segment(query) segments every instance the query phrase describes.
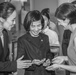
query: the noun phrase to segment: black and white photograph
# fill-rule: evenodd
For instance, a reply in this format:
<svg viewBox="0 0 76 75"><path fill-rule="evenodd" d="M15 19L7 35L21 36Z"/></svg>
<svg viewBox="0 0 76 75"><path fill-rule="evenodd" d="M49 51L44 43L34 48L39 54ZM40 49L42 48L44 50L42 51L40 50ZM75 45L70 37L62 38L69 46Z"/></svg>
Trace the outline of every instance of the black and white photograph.
<svg viewBox="0 0 76 75"><path fill-rule="evenodd" d="M0 75L76 75L76 0L0 0Z"/></svg>

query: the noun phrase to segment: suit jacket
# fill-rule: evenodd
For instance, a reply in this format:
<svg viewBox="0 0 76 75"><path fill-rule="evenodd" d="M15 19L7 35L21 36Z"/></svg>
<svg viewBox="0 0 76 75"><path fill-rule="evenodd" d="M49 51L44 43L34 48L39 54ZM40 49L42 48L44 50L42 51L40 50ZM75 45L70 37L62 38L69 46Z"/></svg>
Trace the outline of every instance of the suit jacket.
<svg viewBox="0 0 76 75"><path fill-rule="evenodd" d="M49 40L47 35L40 33L39 37L40 36L39 40L40 38L40 43L38 46L36 43L33 39L31 35L28 33L24 34L26 35L21 36L18 40L18 46L17 50L18 48L17 53L17 58L22 57L20 56L24 55L24 60L28 60L39 59L40 60L44 58L49 59L47 58L52 59L52 55L50 51ZM25 71L25 75L50 75L52 74L48 73L42 65L38 66L36 65L32 65L32 66L24 70L27 70Z"/></svg>
<svg viewBox="0 0 76 75"><path fill-rule="evenodd" d="M16 71L16 61L11 61L13 62L9 61L9 50L8 45L9 41L8 34L6 30L3 30L3 35L4 39L3 37L4 41L4 48L3 45L2 45L0 40L0 75L6 75L10 72Z"/></svg>

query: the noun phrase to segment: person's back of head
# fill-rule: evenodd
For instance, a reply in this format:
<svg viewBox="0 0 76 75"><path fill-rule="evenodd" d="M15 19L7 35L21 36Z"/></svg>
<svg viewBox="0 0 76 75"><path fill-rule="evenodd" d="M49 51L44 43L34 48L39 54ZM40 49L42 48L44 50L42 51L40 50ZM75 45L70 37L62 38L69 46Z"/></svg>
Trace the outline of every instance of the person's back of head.
<svg viewBox="0 0 76 75"><path fill-rule="evenodd" d="M26 15L26 16L24 20L24 27L26 31L29 31L30 26L32 23L33 22L41 20L42 28L44 27L44 20L41 14L38 10L32 10L34 11L29 11Z"/></svg>
<svg viewBox="0 0 76 75"><path fill-rule="evenodd" d="M45 8L41 10L45 12L46 11L48 13L50 13L50 9L49 8Z"/></svg>
<svg viewBox="0 0 76 75"><path fill-rule="evenodd" d="M50 19L50 9L48 8L44 8L41 12L41 14L47 17L49 21Z"/></svg>
<svg viewBox="0 0 76 75"><path fill-rule="evenodd" d="M7 19L13 12L16 8L10 3L8 2L2 2L4 3L0 3L0 17L4 18L2 19Z"/></svg>

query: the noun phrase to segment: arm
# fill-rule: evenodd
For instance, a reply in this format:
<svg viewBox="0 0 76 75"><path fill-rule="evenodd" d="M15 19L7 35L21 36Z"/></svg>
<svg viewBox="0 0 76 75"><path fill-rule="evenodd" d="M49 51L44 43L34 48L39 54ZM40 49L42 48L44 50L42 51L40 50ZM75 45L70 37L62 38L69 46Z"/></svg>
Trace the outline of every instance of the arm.
<svg viewBox="0 0 76 75"><path fill-rule="evenodd" d="M52 60L53 59L53 55L51 51L50 50L49 39L48 37L46 41L47 41L47 50L46 55L46 59L48 59Z"/></svg>
<svg viewBox="0 0 76 75"><path fill-rule="evenodd" d="M60 46L59 39L57 34L54 30L53 32L53 36L52 45L59 46Z"/></svg>
<svg viewBox="0 0 76 75"><path fill-rule="evenodd" d="M57 33L55 32L53 32L53 36L52 37L53 39L51 41L51 38L49 42L52 41L52 44L51 42L50 44L50 49L52 53L57 53L58 55L60 48L60 46ZM57 46L57 47L56 48L56 46Z"/></svg>
<svg viewBox="0 0 76 75"><path fill-rule="evenodd" d="M66 56L59 56L55 57L52 61L52 63L57 64L61 64L65 61L68 61L68 57Z"/></svg>
<svg viewBox="0 0 76 75"><path fill-rule="evenodd" d="M21 60L26 60L24 61L30 60L31 61L28 57L28 55L26 51L26 45L28 41L25 40L25 42L23 38L20 39L19 37L17 44L18 44L17 49L17 59L24 55L24 58ZM25 69L27 70L35 70L35 65L30 65L31 66Z"/></svg>
<svg viewBox="0 0 76 75"><path fill-rule="evenodd" d="M6 72L13 72L17 71L17 65L16 61L11 61L13 62L9 61L5 61L7 62L0 62L0 71L3 72L1 71Z"/></svg>
<svg viewBox="0 0 76 75"><path fill-rule="evenodd" d="M76 66L72 66L66 65L59 65L59 67L67 70L72 72L76 72Z"/></svg>
<svg viewBox="0 0 76 75"><path fill-rule="evenodd" d="M60 69L64 69L72 72L76 72L76 66L65 65L61 64L54 64L45 68L47 69L45 70L51 71L49 70L54 70L59 68Z"/></svg>
<svg viewBox="0 0 76 75"><path fill-rule="evenodd" d="M22 61L23 57L24 56L20 57L21 58L17 59L17 61L12 61L0 62L0 71L3 72L16 72L18 67L19 70L20 69L25 68L27 68L32 65L28 63L25 63L28 61Z"/></svg>

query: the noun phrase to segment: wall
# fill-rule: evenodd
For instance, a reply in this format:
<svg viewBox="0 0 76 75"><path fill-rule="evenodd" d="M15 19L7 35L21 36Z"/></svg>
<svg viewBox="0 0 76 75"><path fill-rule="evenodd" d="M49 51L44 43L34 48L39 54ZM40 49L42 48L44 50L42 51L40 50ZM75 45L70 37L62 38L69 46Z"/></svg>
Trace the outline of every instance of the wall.
<svg viewBox="0 0 76 75"><path fill-rule="evenodd" d="M0 0L0 3L4 2L6 0Z"/></svg>
<svg viewBox="0 0 76 75"><path fill-rule="evenodd" d="M50 8L50 13L51 11L50 17L51 15L51 22L52 20L55 24L57 22L55 17L54 16L55 11L58 6L58 0L33 0L33 9L41 11L42 9L46 8Z"/></svg>
<svg viewBox="0 0 76 75"><path fill-rule="evenodd" d="M63 3L67 2L71 2L75 0L58 0L58 6Z"/></svg>
<svg viewBox="0 0 76 75"><path fill-rule="evenodd" d="M49 7L51 11L51 13L54 13L58 5L58 0L34 0L34 9L36 9L40 11L44 8Z"/></svg>

